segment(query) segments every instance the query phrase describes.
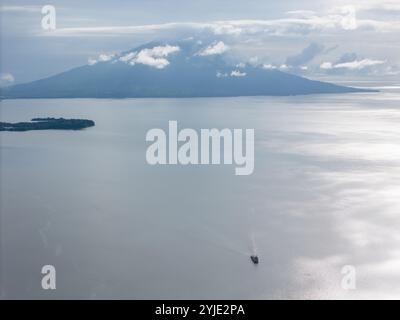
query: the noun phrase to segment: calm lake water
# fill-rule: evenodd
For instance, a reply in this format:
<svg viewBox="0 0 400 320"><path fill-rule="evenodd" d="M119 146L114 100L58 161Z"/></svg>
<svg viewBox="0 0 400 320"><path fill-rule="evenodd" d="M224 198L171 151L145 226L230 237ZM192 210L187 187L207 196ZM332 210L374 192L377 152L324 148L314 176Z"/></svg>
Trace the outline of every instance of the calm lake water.
<svg viewBox="0 0 400 320"><path fill-rule="evenodd" d="M25 121L35 117L89 118L97 122L95 127L79 131L0 132L1 298L102 298L169 299L400 298L400 85L384 84L379 93L290 97L265 97L174 99L135 99L113 100L79 99L13 100L1 102L0 121ZM232 165L186 166L150 166L145 161L146 133L151 128L167 129L169 120L177 120L179 128L255 128L255 170L251 176L235 176ZM41 267L48 264L54 265L57 273L57 290L44 292L41 287ZM356 273L356 290L343 290L341 270L346 265L354 266ZM260 256L260 265L253 265L248 258L254 251Z"/></svg>

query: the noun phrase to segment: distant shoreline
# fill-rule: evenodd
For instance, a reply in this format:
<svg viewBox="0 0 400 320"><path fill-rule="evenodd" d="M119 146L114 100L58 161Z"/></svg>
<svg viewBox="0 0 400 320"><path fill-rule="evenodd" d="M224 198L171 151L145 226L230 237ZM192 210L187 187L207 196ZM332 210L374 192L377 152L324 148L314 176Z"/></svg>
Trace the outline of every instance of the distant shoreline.
<svg viewBox="0 0 400 320"><path fill-rule="evenodd" d="M24 100L57 99L93 99L108 100L139 99L186 99L209 98L238 98L245 97L243 98L254 97L297 97L306 96L321 95L326 96L340 94L340 95L353 94L378 93L382 90L365 88L349 87L355 91L339 92L326 92L310 93L288 94L278 94L270 95L266 94L244 95L206 95L184 96L180 95L174 96L173 95L169 96L168 95L162 96L145 96L147 95L139 96L57 96L53 97L47 96L38 96L16 97L0 97L0 101L11 100Z"/></svg>

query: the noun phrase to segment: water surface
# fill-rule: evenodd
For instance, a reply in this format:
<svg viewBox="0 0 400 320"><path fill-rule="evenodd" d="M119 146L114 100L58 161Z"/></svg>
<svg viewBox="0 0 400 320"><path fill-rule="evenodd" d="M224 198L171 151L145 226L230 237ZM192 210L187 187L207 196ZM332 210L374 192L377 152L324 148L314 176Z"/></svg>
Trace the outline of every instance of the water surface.
<svg viewBox="0 0 400 320"><path fill-rule="evenodd" d="M380 93L286 97L201 98L193 99L134 99L112 100L80 99L10 100L1 102L0 121L25 121L35 117L89 118L97 122L95 127L80 131L0 132L0 185L2 298L19 298L251 299L282 298L400 298L400 86L384 84ZM255 172L249 176L234 176L234 166L149 166L145 159L145 133L152 128L167 128L169 120L177 120L180 128L255 128ZM57 272L57 290L42 291L40 269L47 264L55 265ZM345 290L341 288L342 269L346 264L356 267L357 290ZM262 262L257 266L252 264L248 256L256 251Z"/></svg>

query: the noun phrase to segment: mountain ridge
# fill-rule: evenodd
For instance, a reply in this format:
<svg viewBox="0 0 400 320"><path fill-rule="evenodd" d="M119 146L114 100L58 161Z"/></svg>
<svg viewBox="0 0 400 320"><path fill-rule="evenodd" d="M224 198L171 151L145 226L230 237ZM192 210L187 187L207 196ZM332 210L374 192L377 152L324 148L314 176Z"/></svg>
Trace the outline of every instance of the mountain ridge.
<svg viewBox="0 0 400 320"><path fill-rule="evenodd" d="M259 66L244 64L234 66L227 63L223 56L228 47L221 42L214 42L207 45L197 42L187 42L183 41L170 44L164 44L160 42L152 42L118 54L106 55L100 55L97 60L92 59L88 65L83 65L49 77L22 84L18 84L1 90L1 99L36 98L166 98L260 96L281 96L332 93L371 92L372 90L361 89L341 86L325 82L312 80L277 70L266 70Z"/></svg>

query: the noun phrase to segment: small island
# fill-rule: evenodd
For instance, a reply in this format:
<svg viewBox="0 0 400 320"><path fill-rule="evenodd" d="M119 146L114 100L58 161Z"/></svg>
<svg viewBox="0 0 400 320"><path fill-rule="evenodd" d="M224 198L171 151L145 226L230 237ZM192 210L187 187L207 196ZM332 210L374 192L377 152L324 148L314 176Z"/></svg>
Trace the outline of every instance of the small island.
<svg viewBox="0 0 400 320"><path fill-rule="evenodd" d="M0 122L0 131L18 131L41 130L80 130L85 128L94 126L95 122L91 120L83 119L75 119L53 118L34 118L29 122L24 122L12 123Z"/></svg>

